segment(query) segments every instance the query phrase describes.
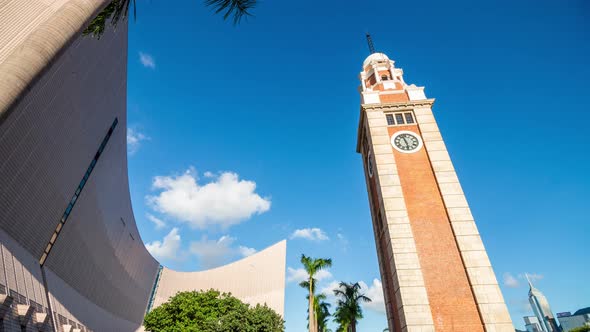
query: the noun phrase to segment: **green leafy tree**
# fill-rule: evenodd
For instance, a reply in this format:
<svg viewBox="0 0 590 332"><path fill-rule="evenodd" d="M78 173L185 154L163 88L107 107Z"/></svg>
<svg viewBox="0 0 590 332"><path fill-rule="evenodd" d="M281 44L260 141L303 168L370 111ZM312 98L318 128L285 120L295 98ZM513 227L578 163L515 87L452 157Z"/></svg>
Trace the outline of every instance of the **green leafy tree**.
<svg viewBox="0 0 590 332"><path fill-rule="evenodd" d="M214 290L203 291L179 292L165 303L149 312L144 319L144 326L147 331L156 332L188 331L243 332L284 332L284 321L281 316L266 305L251 307L228 293L224 293Z"/></svg>
<svg viewBox="0 0 590 332"><path fill-rule="evenodd" d="M576 328L569 330L569 332L588 332L590 331L590 327L589 325L585 325L587 326L584 326Z"/></svg>
<svg viewBox="0 0 590 332"><path fill-rule="evenodd" d="M92 35L98 38L104 33L105 27L110 18L111 25L116 26L120 19L128 16L131 5L133 5L134 18L136 15L136 0L112 0L91 22L87 28L83 32L84 35ZM232 16L234 24L239 23L243 17L252 16L251 11L256 6L256 0L204 0L205 5L213 8L216 14L222 13L224 19L227 19Z"/></svg>
<svg viewBox="0 0 590 332"><path fill-rule="evenodd" d="M308 322L309 332L319 332L314 308L315 308L314 302L315 294L315 285L316 281L314 277L316 273L323 269L331 267L332 263L332 259L318 258L316 259L302 255L301 262L309 276L307 280L301 283L300 282L300 286L307 288L309 292L307 297L308 299Z"/></svg>
<svg viewBox="0 0 590 332"><path fill-rule="evenodd" d="M338 310L338 308L337 308L333 315L334 316L334 320L338 325L336 332L349 332L349 321L343 310Z"/></svg>
<svg viewBox="0 0 590 332"><path fill-rule="evenodd" d="M334 290L334 294L338 297L337 306L334 315L334 321L339 324L339 329L336 331L356 332L356 325L358 321L363 318L363 315L361 306L361 302L371 302L371 299L360 293L361 286L357 283L350 283L340 282L339 289Z"/></svg>

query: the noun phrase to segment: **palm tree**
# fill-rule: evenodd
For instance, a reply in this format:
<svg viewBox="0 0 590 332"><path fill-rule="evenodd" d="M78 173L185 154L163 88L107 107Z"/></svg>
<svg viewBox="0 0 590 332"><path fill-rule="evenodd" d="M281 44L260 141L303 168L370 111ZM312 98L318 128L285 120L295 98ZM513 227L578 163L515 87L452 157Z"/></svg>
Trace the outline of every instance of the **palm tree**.
<svg viewBox="0 0 590 332"><path fill-rule="evenodd" d="M347 315L346 315L344 310L337 308L333 315L334 316L334 320L338 325L336 332L348 332L349 330L349 324Z"/></svg>
<svg viewBox="0 0 590 332"><path fill-rule="evenodd" d="M316 310L316 319L318 326L318 332L332 332L328 328L327 324L328 320L331 315L329 311L330 303L326 302L326 298L325 294L320 294L315 298Z"/></svg>
<svg viewBox="0 0 590 332"><path fill-rule="evenodd" d="M134 17L136 14L136 0L112 0L91 22L88 27L84 30L83 34L88 35L90 34L98 38L103 34L107 20L111 18L111 24L116 26L120 19L128 16L130 4L133 3L133 7ZM236 24L240 22L243 17L252 16L250 10L255 7L257 0L204 0L205 5L214 8L216 14L223 13L223 18L226 19L233 15L233 23Z"/></svg>
<svg viewBox="0 0 590 332"><path fill-rule="evenodd" d="M362 309L360 305L363 302L371 302L371 299L359 292L361 287L358 282L353 284L342 282L339 285L339 289L334 289L334 294L339 297L336 310L334 314L335 318L334 321L340 325L339 331L356 332L356 325L358 320L363 318Z"/></svg>
<svg viewBox="0 0 590 332"><path fill-rule="evenodd" d="M315 295L315 285L317 284L317 280L313 277L312 287L312 291L314 294L314 310L315 320L317 323L317 332L327 332L331 331L327 327L327 323L328 319L331 315L329 311L330 303L326 302L327 296L323 293ZM305 289L309 289L309 281L306 280L299 283L300 286ZM309 294L305 296L309 304ZM308 313L308 329L309 327L309 311Z"/></svg>
<svg viewBox="0 0 590 332"><path fill-rule="evenodd" d="M327 325L328 320L331 315L329 311L330 303L326 302L327 298L325 294L321 293L321 294L314 295L314 310L315 320L317 324L317 332L329 332Z"/></svg>
<svg viewBox="0 0 590 332"><path fill-rule="evenodd" d="M317 282L316 278L312 278L311 286L309 280L305 280L299 283L299 286L307 290L311 290L311 293L315 295L315 286ZM310 329L310 324L309 307L308 309L308 313L307 317L308 323L307 327ZM309 297L310 299L310 295L309 293L305 296L308 301L308 305L310 304ZM314 295L314 304L316 301L317 297Z"/></svg>
<svg viewBox="0 0 590 332"><path fill-rule="evenodd" d="M299 285L307 288L309 292L308 301L309 332L318 332L318 323L315 317L315 307L314 302L315 294L315 285L316 281L314 278L315 274L319 271L326 268L331 267L332 263L331 259L318 258L316 259L306 256L302 253L301 262L308 274L308 279Z"/></svg>

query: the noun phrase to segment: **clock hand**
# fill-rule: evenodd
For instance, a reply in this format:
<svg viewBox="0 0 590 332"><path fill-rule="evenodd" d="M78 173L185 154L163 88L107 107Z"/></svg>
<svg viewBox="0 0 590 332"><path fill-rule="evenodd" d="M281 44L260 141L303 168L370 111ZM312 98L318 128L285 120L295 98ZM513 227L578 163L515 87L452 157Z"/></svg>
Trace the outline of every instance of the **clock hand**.
<svg viewBox="0 0 590 332"><path fill-rule="evenodd" d="M404 142L406 147L409 147L409 144L406 138L404 137L402 137L402 138Z"/></svg>

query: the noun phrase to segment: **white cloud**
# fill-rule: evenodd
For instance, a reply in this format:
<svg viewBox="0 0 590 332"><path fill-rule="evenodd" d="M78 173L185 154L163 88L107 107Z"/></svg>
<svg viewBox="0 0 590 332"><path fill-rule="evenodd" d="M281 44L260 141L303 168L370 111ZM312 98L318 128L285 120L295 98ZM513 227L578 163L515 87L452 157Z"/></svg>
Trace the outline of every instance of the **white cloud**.
<svg viewBox="0 0 590 332"><path fill-rule="evenodd" d="M149 220L153 223L154 223L156 229L160 230L166 227L166 223L162 220L150 214L147 214L146 216L148 220Z"/></svg>
<svg viewBox="0 0 590 332"><path fill-rule="evenodd" d="M181 237L178 233L178 228L173 228L169 233L169 234L164 237L163 241L154 241L145 245L147 250L155 257L159 259L180 260L182 255L179 250L181 242Z"/></svg>
<svg viewBox="0 0 590 332"><path fill-rule="evenodd" d="M244 246L233 247L236 238L227 235L223 235L217 240L210 240L206 237L204 237L199 241L192 242L189 249L190 253L198 257L203 268L208 269L223 265L236 256L245 257L255 254L258 250Z"/></svg>
<svg viewBox="0 0 590 332"><path fill-rule="evenodd" d="M290 238L293 239L297 238L301 238L314 241L319 241L328 240L329 238L324 231L323 231L319 228L306 228L302 229L298 229L293 232Z"/></svg>
<svg viewBox="0 0 590 332"><path fill-rule="evenodd" d="M210 172L211 171L207 171L205 172L204 173L204 177L209 178L211 178L215 176L214 173Z"/></svg>
<svg viewBox="0 0 590 332"><path fill-rule="evenodd" d="M340 287L340 281L333 280L328 284L321 288L320 288L319 292L321 295L321 293L325 294L329 302L333 304L335 303L336 299L335 295L334 294L334 290L341 288Z"/></svg>
<svg viewBox="0 0 590 332"><path fill-rule="evenodd" d="M287 282L296 282L298 283L302 281L308 280L309 275L305 269L301 268L295 269L291 267L287 267ZM327 280L332 278L332 274L328 270L324 269L317 272L314 277L317 281Z"/></svg>
<svg viewBox="0 0 590 332"><path fill-rule="evenodd" d="M315 276L314 276L316 280L320 281L330 279L332 278L332 275L328 270L324 269L317 272L316 272Z"/></svg>
<svg viewBox="0 0 590 332"><path fill-rule="evenodd" d="M247 257L252 255L256 253L257 251L256 249L247 247L245 246L240 246L238 247L238 251L243 257Z"/></svg>
<svg viewBox="0 0 590 332"><path fill-rule="evenodd" d="M155 69L156 65L155 60L152 55L146 53L140 52L139 53L139 59L142 65L147 68Z"/></svg>
<svg viewBox="0 0 590 332"><path fill-rule="evenodd" d="M361 292L368 297L373 301L369 302L363 303L363 306L370 310L374 311L378 313L385 314L385 309L384 296L382 283L379 279L374 279L372 285L369 286L362 281L358 282L361 286Z"/></svg>
<svg viewBox="0 0 590 332"><path fill-rule="evenodd" d="M349 244L349 242L347 238L341 233L337 233L337 237L342 250L345 251L347 251Z"/></svg>
<svg viewBox="0 0 590 332"><path fill-rule="evenodd" d="M513 299L509 299L508 298L507 303L509 306L509 308L513 309L520 314L529 316L533 310L527 298L526 297L524 298Z"/></svg>
<svg viewBox="0 0 590 332"><path fill-rule="evenodd" d="M296 282L298 283L303 281L307 279L308 277L308 273L303 268L295 269L291 267L288 267L287 270L287 279L286 277L287 282Z"/></svg>
<svg viewBox="0 0 590 332"><path fill-rule="evenodd" d="M233 252L231 246L235 240L235 238L225 235L216 240L210 240L204 237L199 241L190 243L190 252L198 257L203 268L207 269L223 265L229 258Z"/></svg>
<svg viewBox="0 0 590 332"><path fill-rule="evenodd" d="M507 272L503 274L503 282L506 287L512 288L516 288L520 287L520 282L510 273Z"/></svg>
<svg viewBox="0 0 590 332"><path fill-rule="evenodd" d="M138 150L141 145L142 142L150 139L146 135L131 128L128 128L127 133L127 145L128 153L131 155L135 154Z"/></svg>
<svg viewBox="0 0 590 332"><path fill-rule="evenodd" d="M536 273L528 273L528 278L533 282L540 280L544 278L544 275ZM518 276L521 278L525 278L525 276L526 275L522 274Z"/></svg>
<svg viewBox="0 0 590 332"><path fill-rule="evenodd" d="M240 180L238 174L231 172L224 172L211 178L209 183L199 184L196 172L193 168L189 168L186 172L178 176L156 176L153 181L153 189L160 192L155 196L147 196L146 199L153 209L190 225L195 228L203 229L213 226L218 226L224 229L248 219L255 214L262 214L270 209L271 203L270 198L264 198L255 192L256 188L256 183L252 181Z"/></svg>
<svg viewBox="0 0 590 332"><path fill-rule="evenodd" d="M378 313L385 314L385 309L383 289L381 281L377 279L374 279L371 285L367 285L364 281L359 281L359 285L361 286L360 293L368 297L373 301L364 303L361 304L367 309ZM335 305L337 299L333 291L340 288L340 281L334 280L328 284L324 287L320 289L319 293L324 293L327 297L328 301Z"/></svg>
<svg viewBox="0 0 590 332"><path fill-rule="evenodd" d="M523 280L526 286L527 283L525 274L523 273L518 274L516 278L513 274L507 272L503 274L503 282L504 286L511 288L517 288L521 286L521 280ZM528 274L528 279L529 277L530 281L534 283L536 281L543 279L544 276L541 274L531 273L533 274Z"/></svg>

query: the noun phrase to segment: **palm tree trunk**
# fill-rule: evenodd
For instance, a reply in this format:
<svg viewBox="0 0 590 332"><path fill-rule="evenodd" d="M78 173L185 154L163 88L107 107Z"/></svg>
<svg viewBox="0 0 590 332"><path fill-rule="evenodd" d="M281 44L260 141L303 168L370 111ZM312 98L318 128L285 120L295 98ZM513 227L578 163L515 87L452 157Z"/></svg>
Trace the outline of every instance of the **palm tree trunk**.
<svg viewBox="0 0 590 332"><path fill-rule="evenodd" d="M319 332L319 328L318 324L317 317L315 317L315 309L314 312L314 330L315 332Z"/></svg>
<svg viewBox="0 0 590 332"><path fill-rule="evenodd" d="M316 332L315 326L316 327L314 314L313 305L313 295L312 286L313 280L310 276L309 287L309 307L308 305L309 311L309 315L308 313L309 319L309 323L308 321L309 328L309 332Z"/></svg>
<svg viewBox="0 0 590 332"><path fill-rule="evenodd" d="M353 318L352 322L351 323L351 332L356 332L356 319Z"/></svg>

